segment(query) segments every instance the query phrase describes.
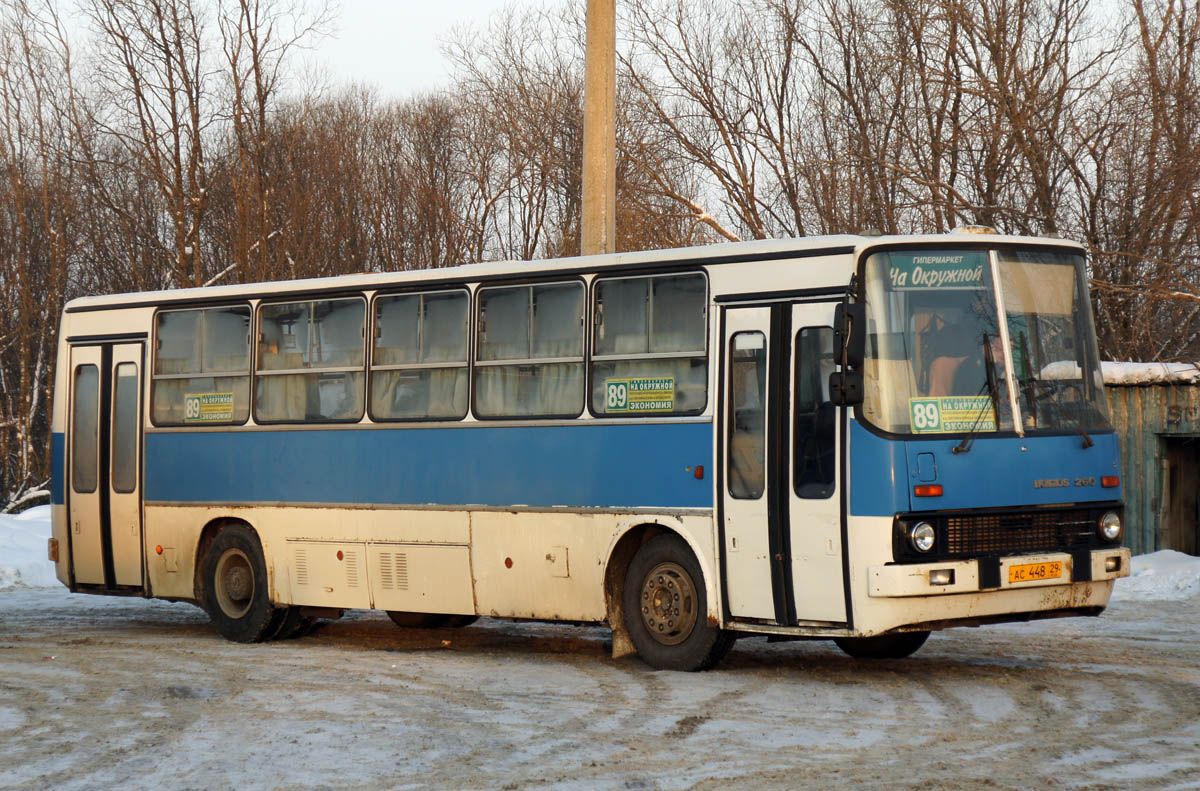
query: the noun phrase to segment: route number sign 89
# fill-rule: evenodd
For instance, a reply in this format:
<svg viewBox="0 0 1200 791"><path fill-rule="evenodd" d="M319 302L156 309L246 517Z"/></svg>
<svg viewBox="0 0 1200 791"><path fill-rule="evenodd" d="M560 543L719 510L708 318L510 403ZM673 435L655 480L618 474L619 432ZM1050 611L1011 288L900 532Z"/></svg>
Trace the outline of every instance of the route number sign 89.
<svg viewBox="0 0 1200 791"><path fill-rule="evenodd" d="M606 384L606 406L608 410L623 410L628 408L628 382L622 381L610 382Z"/></svg>
<svg viewBox="0 0 1200 791"><path fill-rule="evenodd" d="M941 424L941 415L939 402L935 400L914 400L911 405L911 417L914 430L919 432L939 431Z"/></svg>

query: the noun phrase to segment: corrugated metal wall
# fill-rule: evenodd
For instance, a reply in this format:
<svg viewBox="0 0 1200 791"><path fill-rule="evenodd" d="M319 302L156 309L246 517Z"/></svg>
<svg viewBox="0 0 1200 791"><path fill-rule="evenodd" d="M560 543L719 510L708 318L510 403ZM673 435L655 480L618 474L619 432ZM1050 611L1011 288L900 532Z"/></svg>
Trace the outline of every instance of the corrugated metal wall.
<svg viewBox="0 0 1200 791"><path fill-rule="evenodd" d="M1166 456L1164 437L1200 436L1200 386L1181 384L1154 384L1140 386L1110 385L1106 388L1114 425L1119 437L1122 455L1122 479L1126 508L1126 543L1136 555L1161 550L1163 515L1167 506L1163 502Z"/></svg>

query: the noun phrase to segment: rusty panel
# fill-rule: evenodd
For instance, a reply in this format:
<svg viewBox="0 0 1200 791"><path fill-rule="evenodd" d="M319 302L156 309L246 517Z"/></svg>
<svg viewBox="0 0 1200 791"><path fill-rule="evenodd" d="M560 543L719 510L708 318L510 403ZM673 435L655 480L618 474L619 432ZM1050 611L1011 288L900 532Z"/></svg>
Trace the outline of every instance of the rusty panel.
<svg viewBox="0 0 1200 791"><path fill-rule="evenodd" d="M1163 501L1165 453L1163 437L1180 436L1200 436L1200 387L1180 384L1156 384L1137 386L1106 386L1113 423L1120 442L1122 458L1122 477L1126 507L1126 543L1135 554L1154 552L1162 548L1161 526L1164 521L1166 505Z"/></svg>

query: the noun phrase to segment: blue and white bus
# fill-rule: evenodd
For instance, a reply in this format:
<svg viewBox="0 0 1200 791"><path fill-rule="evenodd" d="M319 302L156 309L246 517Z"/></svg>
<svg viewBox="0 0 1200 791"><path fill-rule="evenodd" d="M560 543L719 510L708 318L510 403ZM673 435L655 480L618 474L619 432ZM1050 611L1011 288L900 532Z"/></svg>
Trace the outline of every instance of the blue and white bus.
<svg viewBox="0 0 1200 791"><path fill-rule="evenodd" d="M462 626L479 616L607 623L616 656L636 652L655 667L692 670L713 666L740 635L832 639L853 657L903 657L918 649L932 629L1102 612L1131 555L1123 546L1118 447L1107 417L1081 247L1062 240L956 233L907 237L835 236L580 258L84 298L69 302L62 317L53 414L53 534L48 551L71 591L187 600L201 605L224 637L249 643L302 633L313 620L356 608L385 610L402 627Z"/></svg>

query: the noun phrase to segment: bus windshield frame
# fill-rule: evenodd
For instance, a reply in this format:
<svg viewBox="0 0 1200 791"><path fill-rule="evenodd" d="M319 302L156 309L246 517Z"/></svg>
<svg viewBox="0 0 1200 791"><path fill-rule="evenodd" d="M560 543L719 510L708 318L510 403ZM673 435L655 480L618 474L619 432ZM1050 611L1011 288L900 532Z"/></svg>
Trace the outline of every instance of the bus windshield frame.
<svg viewBox="0 0 1200 791"><path fill-rule="evenodd" d="M1019 246L964 247L944 248L925 247L876 250L867 257L863 268L868 334L862 419L884 433L903 436L1087 433L1111 430L1082 252L1074 249Z"/></svg>

